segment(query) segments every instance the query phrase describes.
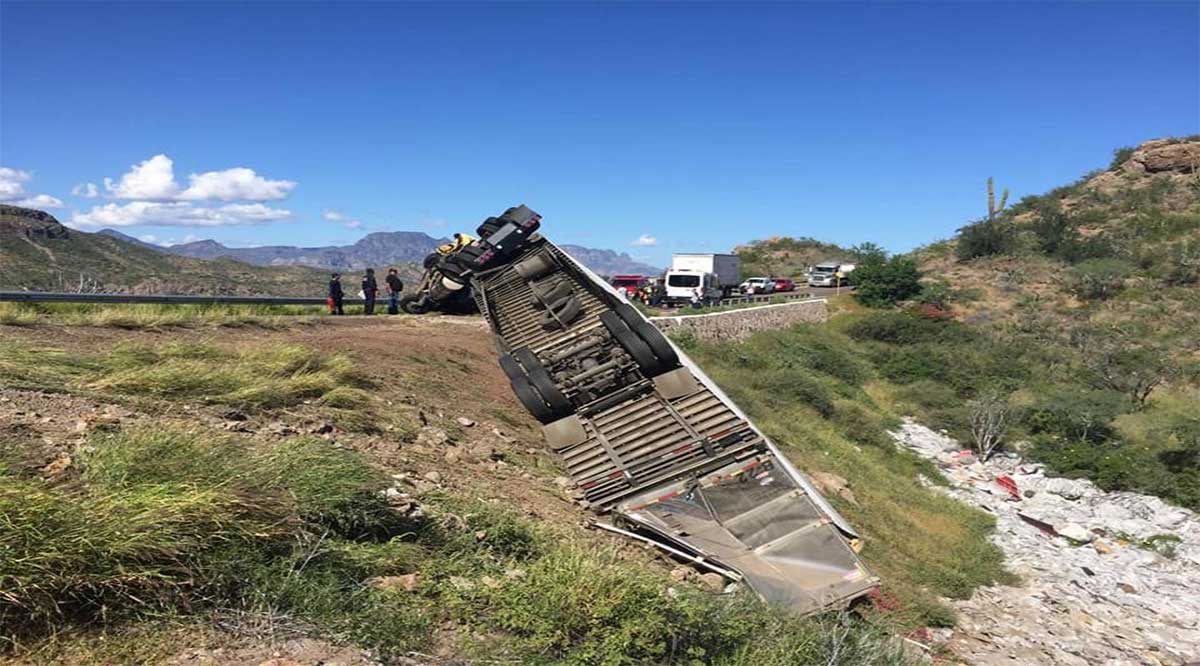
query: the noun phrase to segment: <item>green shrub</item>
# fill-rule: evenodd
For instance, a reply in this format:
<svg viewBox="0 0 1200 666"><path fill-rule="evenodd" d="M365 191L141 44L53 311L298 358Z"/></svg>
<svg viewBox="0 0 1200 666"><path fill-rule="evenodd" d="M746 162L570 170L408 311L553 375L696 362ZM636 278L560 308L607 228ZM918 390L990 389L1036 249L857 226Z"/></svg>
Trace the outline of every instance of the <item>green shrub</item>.
<svg viewBox="0 0 1200 666"><path fill-rule="evenodd" d="M787 368L806 369L854 385L867 381L871 375L870 367L859 358L848 351L842 338L827 327L814 325L802 324L785 331L767 331L742 345L741 352L754 367L765 369Z"/></svg>
<svg viewBox="0 0 1200 666"><path fill-rule="evenodd" d="M983 220L963 226L958 230L956 250L956 256L961 261L968 261L976 258L1013 253L1017 248L1017 233L1013 224L1002 218L991 220Z"/></svg>
<svg viewBox="0 0 1200 666"><path fill-rule="evenodd" d="M855 299L869 307L880 308L892 307L898 303L915 297L921 290L920 280L921 274L914 260L908 257L900 256L888 258L881 251L865 257L850 275L852 283L856 286Z"/></svg>
<svg viewBox="0 0 1200 666"><path fill-rule="evenodd" d="M1056 208L1040 212L1031 226L1036 240L1036 249L1043 254L1071 263L1076 263L1087 260L1112 256L1116 252L1110 240L1102 235L1084 236L1078 230L1080 226L1100 226L1104 221L1089 213L1069 215Z"/></svg>
<svg viewBox="0 0 1200 666"><path fill-rule="evenodd" d="M1130 407L1129 401L1122 394L1112 391L1092 390L1080 387L1055 387L1044 395L1040 395L1034 403L1023 411L1023 423L1032 435L1047 435L1065 440L1075 440L1099 443L1111 438L1114 433L1112 422L1117 416L1128 411Z"/></svg>
<svg viewBox="0 0 1200 666"><path fill-rule="evenodd" d="M836 401L832 420L849 440L856 443L879 447L889 451L893 449L895 445L888 433L884 420L869 411L857 403L844 400Z"/></svg>
<svg viewBox="0 0 1200 666"><path fill-rule="evenodd" d="M1193 285L1200 281L1200 246L1195 242L1188 240L1184 240L1173 244L1167 248L1167 255L1166 264L1161 273L1162 278L1169 286L1182 286Z"/></svg>
<svg viewBox="0 0 1200 666"><path fill-rule="evenodd" d="M927 282L922 284L920 293L916 296L916 301L923 305L930 305L942 310L948 310L952 302L957 296L956 292L951 288L949 284L941 280Z"/></svg>
<svg viewBox="0 0 1200 666"><path fill-rule="evenodd" d="M975 339L975 334L964 325L957 321L920 316L905 312L881 312L859 317L851 320L845 331L853 340L881 342L897 345L907 345L925 342L939 342L944 343L967 342Z"/></svg>
<svg viewBox="0 0 1200 666"><path fill-rule="evenodd" d="M1127 146L1118 148L1113 151L1113 158L1109 166L1109 171L1116 171L1120 166L1131 158L1136 149L1134 146Z"/></svg>
<svg viewBox="0 0 1200 666"><path fill-rule="evenodd" d="M1070 269L1067 275L1068 289L1078 297L1085 300L1106 300L1116 295L1124 286L1125 281L1131 276L1132 268L1126 261L1108 258L1106 259L1091 259L1081 262Z"/></svg>
<svg viewBox="0 0 1200 666"><path fill-rule="evenodd" d="M814 410L823 417L830 417L834 411L833 392L826 384L802 369L785 369L757 373L754 379L754 388L761 390L762 398L768 407L780 407L793 405L799 403Z"/></svg>

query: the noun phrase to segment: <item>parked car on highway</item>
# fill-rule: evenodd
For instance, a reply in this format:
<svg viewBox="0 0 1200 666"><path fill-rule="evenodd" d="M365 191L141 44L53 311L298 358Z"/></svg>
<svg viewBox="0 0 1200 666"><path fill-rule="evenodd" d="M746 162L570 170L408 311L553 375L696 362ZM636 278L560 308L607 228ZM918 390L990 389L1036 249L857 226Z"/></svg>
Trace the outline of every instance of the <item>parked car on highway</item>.
<svg viewBox="0 0 1200 666"><path fill-rule="evenodd" d="M795 290L795 282L789 278L776 277L778 278L773 278L775 292L789 292Z"/></svg>
<svg viewBox="0 0 1200 666"><path fill-rule="evenodd" d="M775 291L775 283L772 278L764 277L754 277L746 280L740 286L741 293L751 295L764 294L768 294Z"/></svg>

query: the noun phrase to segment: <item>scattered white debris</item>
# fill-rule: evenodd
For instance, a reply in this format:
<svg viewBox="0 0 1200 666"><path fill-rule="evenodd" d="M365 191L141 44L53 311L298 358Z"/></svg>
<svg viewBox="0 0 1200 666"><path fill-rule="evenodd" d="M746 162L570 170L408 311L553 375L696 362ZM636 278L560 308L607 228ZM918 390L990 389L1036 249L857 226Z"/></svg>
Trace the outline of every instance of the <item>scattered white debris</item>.
<svg viewBox="0 0 1200 666"><path fill-rule="evenodd" d="M1179 665L1200 660L1200 518L1194 513L1149 496L1123 492L1105 493L1088 481L1046 477L1039 465L1024 463L1014 454L1002 454L985 463L962 451L962 445L907 418L893 437L899 444L936 463L951 484L947 494L995 514L997 527L992 539L1005 553L1009 568L1022 578L1022 585L980 588L969 601L953 602L959 614L959 625L945 643L961 658L973 664L1047 664L1069 666Z"/></svg>

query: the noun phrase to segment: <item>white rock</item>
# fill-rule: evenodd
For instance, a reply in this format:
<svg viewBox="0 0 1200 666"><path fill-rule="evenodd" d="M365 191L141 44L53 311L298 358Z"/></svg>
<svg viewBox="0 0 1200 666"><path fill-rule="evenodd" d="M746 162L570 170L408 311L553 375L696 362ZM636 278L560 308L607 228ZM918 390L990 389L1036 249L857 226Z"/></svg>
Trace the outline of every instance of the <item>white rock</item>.
<svg viewBox="0 0 1200 666"><path fill-rule="evenodd" d="M1041 487L1041 490L1064 498L1070 500L1079 500L1085 495L1085 488L1078 482L1070 479L1062 478L1051 478L1045 480Z"/></svg>
<svg viewBox="0 0 1200 666"><path fill-rule="evenodd" d="M1061 526L1056 526L1056 531L1062 536L1075 542L1085 543L1089 543L1092 539L1094 535L1082 526L1076 523L1068 523Z"/></svg>
<svg viewBox="0 0 1200 666"><path fill-rule="evenodd" d="M1195 513L1152 497L1129 493L1107 493L1088 481L1045 477L1042 470L1012 459L997 458L982 464L983 475L950 464L946 450L963 448L952 440L907 418L893 436L897 444L943 466L952 486L933 488L970 505L989 508L997 521L992 541L1005 552L1008 567L1022 579L1021 586L978 588L971 599L950 601L959 615L959 624L945 646L957 659L970 664L1045 664L1055 666L1071 664L1180 666L1200 656L1200 561L1200 520ZM1109 535L1096 547L1070 547L1020 519L1018 511L1055 526L1060 533L1082 542L1094 539L1089 528L1102 528ZM1005 503L996 500L994 476L1011 473L1022 491L1034 490L1034 497ZM1173 558L1139 547L1138 541L1161 535L1178 537ZM1116 538L1125 534L1133 540L1122 547Z"/></svg>

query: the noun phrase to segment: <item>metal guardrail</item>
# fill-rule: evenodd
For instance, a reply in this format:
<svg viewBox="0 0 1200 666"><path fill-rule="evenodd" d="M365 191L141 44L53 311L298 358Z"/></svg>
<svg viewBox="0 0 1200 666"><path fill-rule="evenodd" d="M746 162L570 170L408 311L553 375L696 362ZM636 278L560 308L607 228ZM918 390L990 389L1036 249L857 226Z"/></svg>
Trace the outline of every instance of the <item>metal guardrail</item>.
<svg viewBox="0 0 1200 666"><path fill-rule="evenodd" d="M0 291L0 301L36 303L98 303L131 304L137 303L162 304L247 305L301 305L326 306L326 298L310 297L241 296L223 295L175 295L107 293L87 294L55 292ZM345 298L343 305L360 305L364 303L363 299L355 298ZM386 305L386 298L377 299L377 304Z"/></svg>
<svg viewBox="0 0 1200 666"><path fill-rule="evenodd" d="M774 293L757 295L739 296L722 299L717 303L720 306L749 303L766 303L805 299L814 297L814 294L808 292L794 291L790 292Z"/></svg>

